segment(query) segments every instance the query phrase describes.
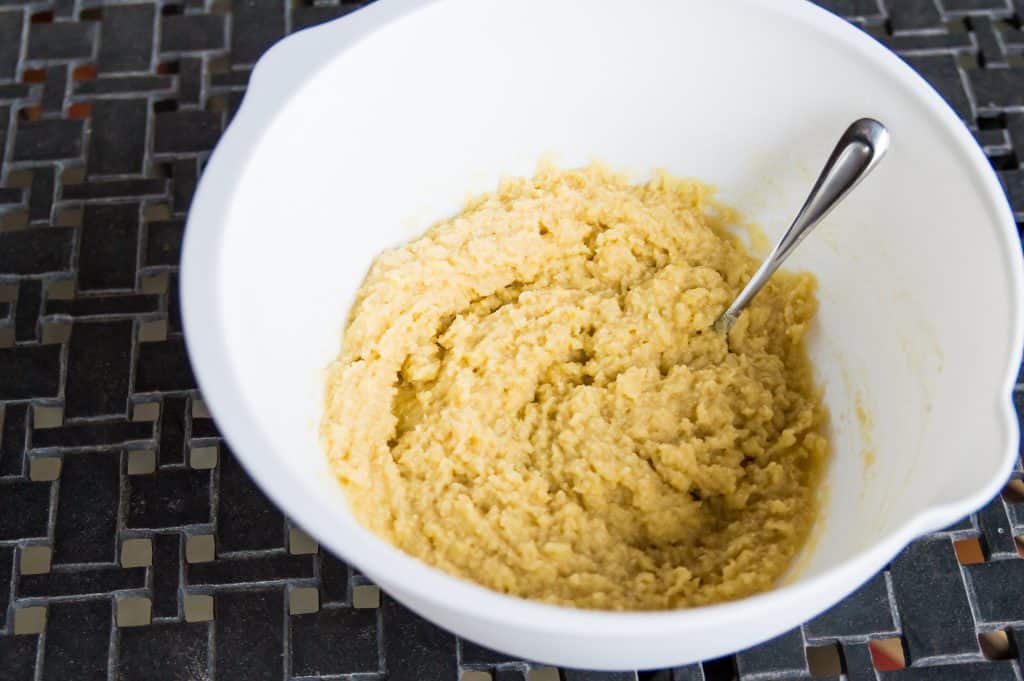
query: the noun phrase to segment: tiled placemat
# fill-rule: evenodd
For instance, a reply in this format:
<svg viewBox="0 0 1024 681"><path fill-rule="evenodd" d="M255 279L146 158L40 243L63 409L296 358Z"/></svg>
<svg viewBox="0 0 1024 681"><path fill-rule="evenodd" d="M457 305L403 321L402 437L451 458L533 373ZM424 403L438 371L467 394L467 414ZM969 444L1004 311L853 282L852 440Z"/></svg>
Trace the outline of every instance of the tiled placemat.
<svg viewBox="0 0 1024 681"><path fill-rule="evenodd" d="M0 1L0 657L0 679L246 680L303 678L496 681L613 680L670 681L834 678L902 680L1020 680L1024 644L1024 484L1019 463L1010 486L985 509L951 529L917 541L885 570L837 608L768 644L731 657L674 670L605 675L535 666L462 642L411 614L291 525L250 482L208 416L185 357L177 289L177 269L184 217L204 162L245 91L251 65L268 46L285 34L353 11L360 3L293 0L176 0L105 5L94 0ZM972 128L1002 178L1019 217L1024 209L1024 41L1022 0L831 0L821 3L854 21L900 54L934 84Z"/></svg>

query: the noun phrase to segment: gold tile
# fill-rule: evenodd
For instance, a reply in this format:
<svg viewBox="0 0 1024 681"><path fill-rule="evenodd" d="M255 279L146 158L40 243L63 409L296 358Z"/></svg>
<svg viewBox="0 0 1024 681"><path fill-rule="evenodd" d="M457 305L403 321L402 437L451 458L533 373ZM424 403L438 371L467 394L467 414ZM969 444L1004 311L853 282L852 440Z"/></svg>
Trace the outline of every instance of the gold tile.
<svg viewBox="0 0 1024 681"><path fill-rule="evenodd" d="M81 184L85 178L86 172L84 167L65 168L61 175L61 184Z"/></svg>
<svg viewBox="0 0 1024 681"><path fill-rule="evenodd" d="M560 677L557 668L551 667L536 667L529 670L526 677L527 681L559 681Z"/></svg>
<svg viewBox="0 0 1024 681"><path fill-rule="evenodd" d="M63 423L63 408L60 406L55 406L33 405L33 429L44 429L60 427Z"/></svg>
<svg viewBox="0 0 1024 681"><path fill-rule="evenodd" d="M379 588L375 585L358 585L353 588L352 602L354 608L361 609L374 609L380 607L380 593Z"/></svg>
<svg viewBox="0 0 1024 681"><path fill-rule="evenodd" d="M298 527L289 529L289 550L291 554L300 555L317 554L318 547L317 542Z"/></svg>
<svg viewBox="0 0 1024 681"><path fill-rule="evenodd" d="M206 595L187 594L184 598L184 608L185 620L188 622L202 622L214 620L214 600L212 596Z"/></svg>
<svg viewBox="0 0 1024 681"><path fill-rule="evenodd" d="M198 470L207 470L212 469L216 466L218 458L218 448L215 444L210 446L192 447L190 451L189 463L192 468Z"/></svg>
<svg viewBox="0 0 1024 681"><path fill-rule="evenodd" d="M60 279L51 281L47 284L46 291L47 300L67 300L75 298L75 282L71 279Z"/></svg>
<svg viewBox="0 0 1024 681"><path fill-rule="evenodd" d="M152 604L150 599L145 597L123 597L116 600L116 621L118 627L123 627L144 626L151 623L151 614Z"/></svg>
<svg viewBox="0 0 1024 681"><path fill-rule="evenodd" d="M45 482L57 480L60 475L62 460L58 457L38 457L30 459L30 480L38 482Z"/></svg>
<svg viewBox="0 0 1024 681"><path fill-rule="evenodd" d="M171 218L171 212L169 206L165 204L152 204L145 206L143 214L144 220L148 222L168 220Z"/></svg>
<svg viewBox="0 0 1024 681"><path fill-rule="evenodd" d="M148 342L158 342L166 340L168 328L166 320L155 320L157 321L142 322L139 328L138 341L143 343Z"/></svg>
<svg viewBox="0 0 1024 681"><path fill-rule="evenodd" d="M24 229L29 224L28 214L26 211L18 210L0 213L0 231L8 231Z"/></svg>
<svg viewBox="0 0 1024 681"><path fill-rule="evenodd" d="M27 546L20 549L19 563L19 567L21 575L31 575L46 574L50 572L52 556L52 551L50 547L46 546Z"/></svg>
<svg viewBox="0 0 1024 681"><path fill-rule="evenodd" d="M5 348L14 347L16 340L14 326L5 326L0 328L0 348Z"/></svg>
<svg viewBox="0 0 1024 681"><path fill-rule="evenodd" d="M463 671L460 677L460 681L492 681L492 677L489 672L481 671Z"/></svg>
<svg viewBox="0 0 1024 681"><path fill-rule="evenodd" d="M158 420L160 413L160 402L141 402L133 405L132 412L132 420L138 422L152 422Z"/></svg>
<svg viewBox="0 0 1024 681"><path fill-rule="evenodd" d="M137 450L128 452L127 473L130 475L144 475L153 473L156 467L155 452L148 450Z"/></svg>
<svg viewBox="0 0 1024 681"><path fill-rule="evenodd" d="M7 174L6 186L11 187L16 187L30 190L32 182L33 174L31 170L13 170Z"/></svg>
<svg viewBox="0 0 1024 681"><path fill-rule="evenodd" d="M167 292L169 281L168 273L164 272L158 274L142 277L141 282L142 292L148 294L162 294Z"/></svg>
<svg viewBox="0 0 1024 681"><path fill-rule="evenodd" d="M319 609L319 593L317 588L311 587L292 588L289 598L289 614L294 615L316 613Z"/></svg>
<svg viewBox="0 0 1024 681"><path fill-rule="evenodd" d="M69 339L71 331L71 323L56 323L44 324L42 328L42 344L58 344L66 342Z"/></svg>
<svg viewBox="0 0 1024 681"><path fill-rule="evenodd" d="M211 561L215 559L215 541L213 535L189 535L186 540L186 561L193 564L207 562Z"/></svg>
<svg viewBox="0 0 1024 681"><path fill-rule="evenodd" d="M17 635L42 633L45 629L47 612L45 606L35 606L16 609L14 612L14 634Z"/></svg>
<svg viewBox="0 0 1024 681"><path fill-rule="evenodd" d="M55 226L62 227L81 227L84 210L80 207L73 207L71 208L59 208L56 215Z"/></svg>
<svg viewBox="0 0 1024 681"><path fill-rule="evenodd" d="M205 401L200 397L194 397L192 400L192 418L205 419L211 418Z"/></svg>
<svg viewBox="0 0 1024 681"><path fill-rule="evenodd" d="M0 302L13 302L17 299L18 289L18 283L0 283Z"/></svg>
<svg viewBox="0 0 1024 681"><path fill-rule="evenodd" d="M141 567L147 567L152 565L152 560L153 552L151 539L147 538L139 538L137 539L127 539L122 542L120 560L122 567L126 568Z"/></svg>

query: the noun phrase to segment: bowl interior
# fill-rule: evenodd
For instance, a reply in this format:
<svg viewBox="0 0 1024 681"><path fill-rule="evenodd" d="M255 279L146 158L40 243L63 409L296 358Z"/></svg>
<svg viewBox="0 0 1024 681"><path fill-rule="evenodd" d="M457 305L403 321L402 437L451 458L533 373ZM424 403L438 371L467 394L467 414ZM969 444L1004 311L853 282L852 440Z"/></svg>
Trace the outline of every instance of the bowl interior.
<svg viewBox="0 0 1024 681"><path fill-rule="evenodd" d="M961 503L990 488L1005 469L1008 429L1001 416L1018 303L1005 226L1005 207L994 202L975 153L963 146L963 131L897 68L882 68L866 49L805 22L806 9L769 1L728 3L636 1L626 13L619 3L548 0L540 22L536 7L493 0L446 0L425 5L350 45L341 27L326 26L308 40L334 55L314 69L294 72L293 96L279 105L268 127L252 140L237 181L216 188L226 209L222 225L190 225L190 229L221 229L210 271L200 272L220 327L200 332L222 337L224 370L236 383L235 406L267 448L240 454L258 477L292 471L304 498L288 508L358 563L358 551L344 546L358 532L317 440L324 365L336 354L348 306L375 253L414 237L433 221L457 211L468 195L493 188L501 176L531 174L542 157L568 167L598 159L643 178L654 167L708 181L774 240L794 215L839 133L855 118L872 115L889 126L893 142L888 158L801 247L788 266L813 272L819 278L821 309L811 348L831 413L834 453L820 526L793 579L817 575L878 542L910 517L936 505ZM254 77L252 99L281 76L277 67L272 77ZM385 579L387 566L367 567Z"/></svg>

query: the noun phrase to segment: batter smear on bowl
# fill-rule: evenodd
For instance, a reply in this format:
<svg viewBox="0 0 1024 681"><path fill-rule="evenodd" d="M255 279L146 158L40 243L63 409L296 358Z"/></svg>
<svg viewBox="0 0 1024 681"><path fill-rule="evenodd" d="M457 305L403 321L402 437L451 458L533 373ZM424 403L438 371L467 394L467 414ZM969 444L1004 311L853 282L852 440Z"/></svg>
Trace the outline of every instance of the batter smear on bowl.
<svg viewBox="0 0 1024 681"><path fill-rule="evenodd" d="M732 600L771 588L788 567L808 536L817 508L817 494L829 447L823 431L827 416L804 348L804 336L817 309L812 275L778 272L725 337L709 328L759 264L728 229L731 212L714 204L709 187L662 173L640 186L599 166L566 172L546 165L531 179L505 179L496 192L473 199L462 213L431 228L420 239L378 256L357 296L338 359L329 367L322 435L333 468L359 521L403 550L436 567L502 592L557 604L606 609L668 609Z"/></svg>

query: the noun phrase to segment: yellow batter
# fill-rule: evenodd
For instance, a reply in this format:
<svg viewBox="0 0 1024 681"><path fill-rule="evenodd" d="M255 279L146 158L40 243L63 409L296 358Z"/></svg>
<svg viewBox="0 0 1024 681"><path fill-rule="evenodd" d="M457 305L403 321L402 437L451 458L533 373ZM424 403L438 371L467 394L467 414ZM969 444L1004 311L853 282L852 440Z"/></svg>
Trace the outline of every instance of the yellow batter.
<svg viewBox="0 0 1024 681"><path fill-rule="evenodd" d="M337 360L329 367L322 433L330 460L360 521L393 544L434 566L499 591L558 604L607 609L667 609L731 600L770 588L787 568L807 536L816 512L816 492L829 447L822 433L826 417L802 341L816 309L814 277L778 272L725 339L709 327L758 265L725 226L729 213L714 206L708 186L660 174L642 186L595 166L568 172L545 166L533 179L504 180L496 193L475 198L460 215L436 225L414 242L379 255L359 292Z"/></svg>

